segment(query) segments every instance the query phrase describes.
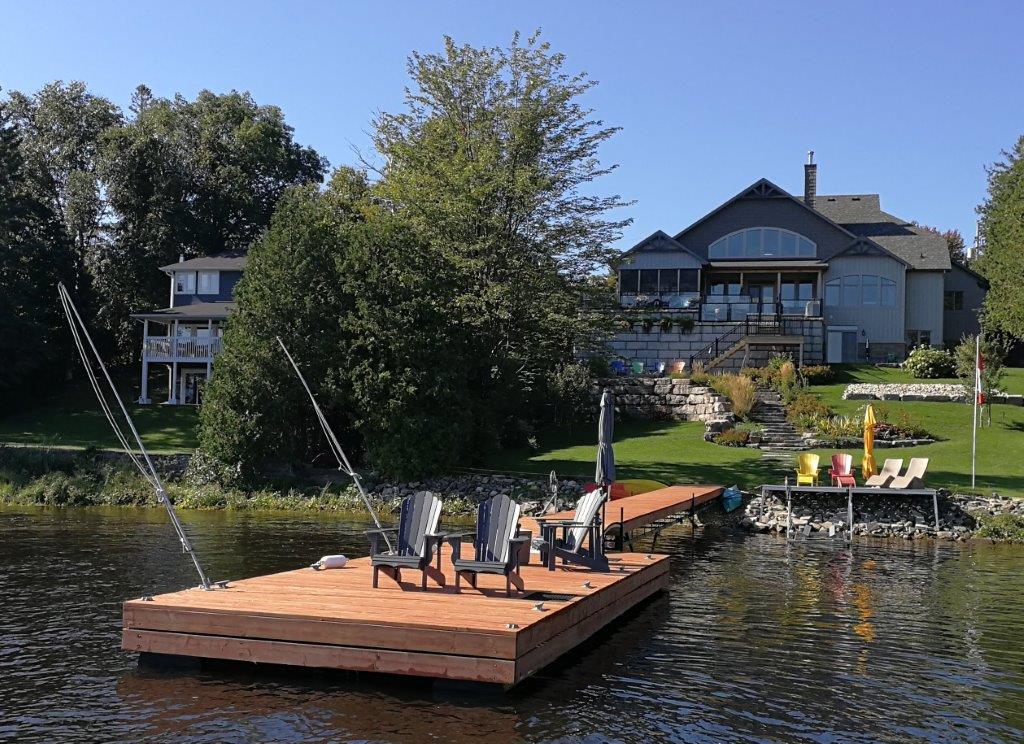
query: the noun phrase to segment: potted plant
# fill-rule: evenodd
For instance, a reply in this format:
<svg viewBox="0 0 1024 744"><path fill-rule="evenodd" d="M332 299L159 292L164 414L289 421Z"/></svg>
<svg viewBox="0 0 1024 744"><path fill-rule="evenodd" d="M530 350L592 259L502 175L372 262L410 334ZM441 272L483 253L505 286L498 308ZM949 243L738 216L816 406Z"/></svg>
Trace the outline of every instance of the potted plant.
<svg viewBox="0 0 1024 744"><path fill-rule="evenodd" d="M673 320L671 317L665 316L660 319L659 325L661 332L665 333L670 332L673 326Z"/></svg>
<svg viewBox="0 0 1024 744"><path fill-rule="evenodd" d="M676 324L680 333L688 333L692 331L695 325L695 319L691 316L685 316L680 318L676 322Z"/></svg>
<svg viewBox="0 0 1024 744"><path fill-rule="evenodd" d="M641 326L644 333L650 333L653 327L654 323L654 319L650 317L644 317L641 322Z"/></svg>

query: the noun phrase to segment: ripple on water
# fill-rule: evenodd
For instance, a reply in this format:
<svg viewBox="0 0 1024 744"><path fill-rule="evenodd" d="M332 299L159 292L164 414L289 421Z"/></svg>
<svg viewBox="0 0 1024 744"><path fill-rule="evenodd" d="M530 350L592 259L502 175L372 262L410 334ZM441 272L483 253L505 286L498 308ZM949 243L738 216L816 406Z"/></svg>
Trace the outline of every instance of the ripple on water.
<svg viewBox="0 0 1024 744"><path fill-rule="evenodd" d="M133 657L119 651L121 600L171 590L196 583L161 512L153 510L7 510L0 516L0 739L39 740L309 741L314 740L428 741L904 741L912 738L945 741L1016 741L1024 738L1024 579L1018 569L1024 550L1005 546L904 543L844 545L826 540L788 543L768 536L665 534L658 547L673 552L672 592L656 598L507 696L438 690L417 682L305 671L252 672L234 667L172 672L137 668ZM332 516L186 514L195 543L213 577L239 578L307 564L323 553L364 554L361 523Z"/></svg>

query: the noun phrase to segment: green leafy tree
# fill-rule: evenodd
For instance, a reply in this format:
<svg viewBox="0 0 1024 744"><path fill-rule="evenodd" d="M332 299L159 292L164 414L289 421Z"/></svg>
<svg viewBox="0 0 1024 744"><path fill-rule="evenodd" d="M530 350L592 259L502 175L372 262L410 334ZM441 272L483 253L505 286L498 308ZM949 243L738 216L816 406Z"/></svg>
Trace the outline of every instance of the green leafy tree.
<svg viewBox="0 0 1024 744"><path fill-rule="evenodd" d="M85 83L54 81L31 95L15 91L10 94L10 110L12 119L21 132L26 174L35 196L47 204L58 217L74 247L76 286L85 290L87 266L103 235L105 207L98 175L99 144L103 132L122 123L123 117L118 107L108 99L88 93Z"/></svg>
<svg viewBox="0 0 1024 744"><path fill-rule="evenodd" d="M608 246L627 222L609 215L626 204L617 196L600 196L593 183L612 169L600 163L597 150L617 129L605 125L580 101L595 83L584 74L566 73L564 57L534 36L522 43L517 34L508 48L475 48L446 38L442 54L412 54L407 68L412 79L402 112L380 114L375 121L374 144L383 161L375 193L420 233L449 271L454 293L447 307L460 337L459 347L470 390L464 404L473 411L478 429L467 441L467 451L481 452L506 432L519 430L522 416L546 399L545 378L577 350L596 344L599 336L596 318L579 310L608 293L589 277L612 258Z"/></svg>
<svg viewBox="0 0 1024 744"><path fill-rule="evenodd" d="M64 371L59 361L68 355L65 330L56 299L56 283L73 275L71 250L59 221L46 202L38 198L33 190L20 147L19 132L14 125L6 104L0 102L0 247L0 355L5 361L0 367L0 407L8 408L23 400L25 392L43 389Z"/></svg>
<svg viewBox="0 0 1024 744"><path fill-rule="evenodd" d="M1010 151L1004 151L1002 160L988 168L988 192L986 200L978 209L981 219L981 233L985 250L972 266L989 280L990 288L986 295L984 321L987 330L999 331L1024 339L1024 237L1024 136L1021 136Z"/></svg>
<svg viewBox="0 0 1024 744"><path fill-rule="evenodd" d="M294 353L335 430L354 454L363 452L380 471L407 476L451 464L462 454L466 432L471 430L470 414L463 405L464 374L452 345L451 320L446 310L446 272L429 248L402 219L371 203L365 174L341 168L323 193L310 188L294 189L284 197L265 236L251 248L246 274L238 288L239 311L231 318L201 412L202 450L224 464L240 463L243 478L250 479L271 463L303 463L327 457L323 439L304 393L273 337L279 335Z"/></svg>
<svg viewBox="0 0 1024 744"><path fill-rule="evenodd" d="M982 374L982 383L984 391L990 396L992 391L1000 389L1005 373L1005 361L1010 348L1008 340L992 334L984 334L981 339L980 349L984 360L984 368ZM964 336L953 352L956 375L969 393L968 402L971 402L970 393L974 390L975 379L976 349L974 336Z"/></svg>
<svg viewBox="0 0 1024 744"><path fill-rule="evenodd" d="M203 90L194 101L156 98L142 85L133 97L131 120L103 133L100 169L114 220L112 239L96 260L96 279L102 303L97 312L102 323L115 334L124 358L134 353L133 326L128 318L130 312L166 303L166 281L156 269L179 258L244 249L264 231L282 194L289 186L321 182L327 163L313 150L293 142L293 132L278 107L257 105L247 93L214 94Z"/></svg>

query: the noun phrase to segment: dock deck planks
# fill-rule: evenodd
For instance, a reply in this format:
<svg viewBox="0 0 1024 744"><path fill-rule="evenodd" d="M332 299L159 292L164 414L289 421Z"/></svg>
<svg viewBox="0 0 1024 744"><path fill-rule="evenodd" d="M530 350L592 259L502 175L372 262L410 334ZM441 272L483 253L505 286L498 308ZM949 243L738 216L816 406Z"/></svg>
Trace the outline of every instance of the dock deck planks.
<svg viewBox="0 0 1024 744"><path fill-rule="evenodd" d="M621 534L627 534L633 530L645 526L665 517L687 510L701 506L717 498L722 494L723 488L719 486L705 486L682 485L668 487L611 501L606 504L606 522L604 526L606 533L618 531L621 524ZM539 536L540 530L537 521L525 516L521 521L521 528L533 531L534 537ZM549 519L571 519L574 515L574 511L568 510L549 515Z"/></svg>
<svg viewBox="0 0 1024 744"><path fill-rule="evenodd" d="M535 601L521 595L505 597L503 577L481 574L478 590L465 585L461 594L454 593L450 551L446 545L441 556L446 582L444 589L429 581L426 592L419 588L419 572L408 571L401 586L385 578L378 589L372 589L370 559L353 559L342 569L315 571L307 568L231 582L228 588L205 592L196 588L123 603L123 649L130 651L301 666L377 672L513 685L554 661L651 595L668 587L668 556L627 553L611 554L612 572L602 573L565 565L552 572L534 562L521 569L526 591L571 596L565 601L545 599L543 611L534 610ZM714 500L723 492L718 486L674 486L609 502L606 514L608 529L629 531ZM534 519L523 517L520 526L539 536L539 527ZM571 519L573 512L562 512L553 517Z"/></svg>
<svg viewBox="0 0 1024 744"><path fill-rule="evenodd" d="M372 590L369 558L351 560L343 569L320 571L304 569L232 582L227 589L206 592L194 589L124 602L123 649L132 651L303 666L379 672L514 685L565 653L644 599L668 586L668 557L616 553L610 574L563 566L553 572L533 563L522 568L526 591L573 595L568 601L544 600L544 611L533 610L534 600L504 597L504 577L480 575L478 591L468 587L455 595L447 547L443 559L447 582L445 589L429 583L425 592L418 587L419 572L404 574L402 587L388 581Z"/></svg>

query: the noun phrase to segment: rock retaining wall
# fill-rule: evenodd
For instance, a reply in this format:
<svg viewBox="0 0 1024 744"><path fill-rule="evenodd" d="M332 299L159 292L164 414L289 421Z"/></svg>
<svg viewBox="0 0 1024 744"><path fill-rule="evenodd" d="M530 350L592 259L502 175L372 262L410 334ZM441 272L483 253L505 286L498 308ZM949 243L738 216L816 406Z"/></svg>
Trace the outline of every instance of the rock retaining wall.
<svg viewBox="0 0 1024 744"><path fill-rule="evenodd" d="M969 400L969 395L962 384L934 383L900 383L870 384L858 383L847 385L842 397L847 400L892 400L908 402L965 402ZM1024 405L1024 396L998 393L990 396L991 402L1020 406Z"/></svg>
<svg viewBox="0 0 1024 744"><path fill-rule="evenodd" d="M693 385L688 379L628 377L600 379L595 390L595 401L599 401L600 393L607 388L615 397L616 411L623 416L647 420L663 420L667 419L701 421L708 425L709 430L720 431L731 426L735 420L729 400L708 387Z"/></svg>
<svg viewBox="0 0 1024 744"><path fill-rule="evenodd" d="M930 499L900 497L855 495L854 500L854 515L853 534L887 538L918 539L929 537L951 540L969 540L978 527L980 518L1006 513L1024 515L1024 500L998 496L990 498L959 494L944 494L940 492L939 530L935 529L933 509ZM848 533L846 497L835 494L800 494L794 498L792 505L792 526L795 533L825 533L832 536ZM759 494L747 503L741 524L752 532L771 532L784 534L787 530L786 499L773 495L762 498Z"/></svg>

